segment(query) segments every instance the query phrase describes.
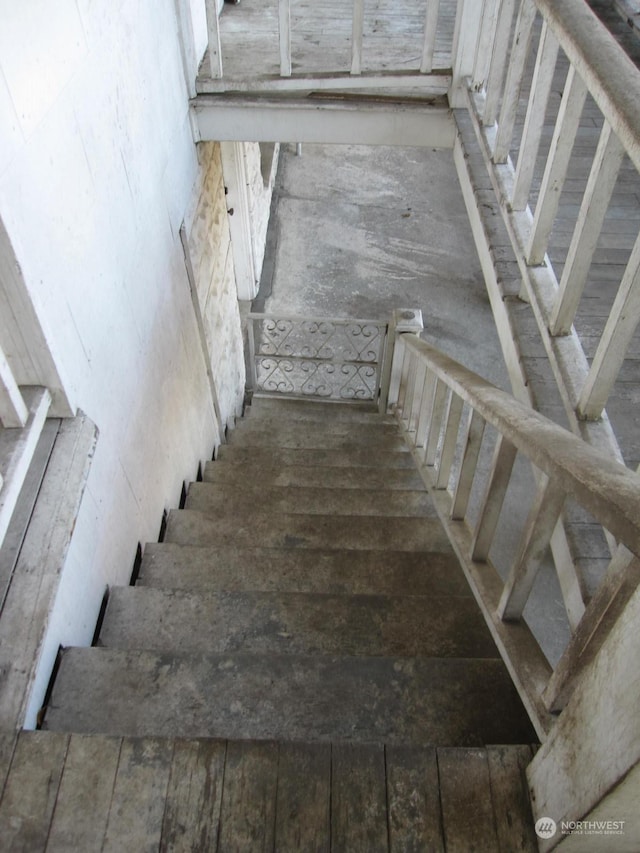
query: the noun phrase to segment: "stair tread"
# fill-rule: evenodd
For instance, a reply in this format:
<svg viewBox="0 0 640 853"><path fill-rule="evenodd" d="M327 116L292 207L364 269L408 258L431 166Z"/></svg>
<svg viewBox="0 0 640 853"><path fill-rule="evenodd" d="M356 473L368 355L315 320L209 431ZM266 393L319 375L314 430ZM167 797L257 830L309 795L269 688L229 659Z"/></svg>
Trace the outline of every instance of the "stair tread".
<svg viewBox="0 0 640 853"><path fill-rule="evenodd" d="M271 462L262 465L248 462L234 463L222 458L214 462L206 462L203 478L205 482L242 484L243 483L259 483L272 486L293 487L301 486L310 487L353 489L412 490L425 488L423 482L416 468L398 468L356 467L322 467L310 465L278 465Z"/></svg>
<svg viewBox="0 0 640 853"><path fill-rule="evenodd" d="M335 422L358 424L391 424L396 423L395 418L389 414L382 414L377 411L350 406L330 406L314 405L298 408L293 405L294 401L289 402L270 400L273 405L265 406L264 401L257 401L254 396L251 404L245 410L245 416L250 420L267 419L315 422L319 423L330 422Z"/></svg>
<svg viewBox="0 0 640 853"><path fill-rule="evenodd" d="M231 484L191 483L184 508L215 515L221 510L241 514L259 507L267 508L271 512L302 514L346 515L367 515L436 518L437 514L432 501L425 489L396 491L354 489L350 490L302 486L268 486L259 480L254 483Z"/></svg>
<svg viewBox="0 0 640 853"><path fill-rule="evenodd" d="M248 654L160 654L144 651L124 651L100 648L69 648L64 652L45 720L46 729L110 734L170 736L178 728L183 737L207 736L307 740L383 741L404 744L469 746L491 743L532 743L536 737L502 661L491 659L414 659Z"/></svg>
<svg viewBox="0 0 640 853"><path fill-rule="evenodd" d="M433 553L363 550L353 551L253 547L243 548L233 544L225 546L218 544L214 550L192 544L184 545L165 542L148 544L145 548L137 584L199 590L222 590L316 592L343 594L373 593L384 594L402 593L416 596L433 595L471 596L471 592L454 553Z"/></svg>
<svg viewBox="0 0 640 853"><path fill-rule="evenodd" d="M231 507L228 511L221 509L214 518L192 509L170 510L164 541L180 544L261 546L272 547L352 549L446 552L453 550L439 521L431 518L390 518L371 516L332 516L252 511L242 518Z"/></svg>
<svg viewBox="0 0 640 853"><path fill-rule="evenodd" d="M252 413L281 413L293 416L300 414L321 415L326 414L334 418L342 416L346 418L353 417L357 420L361 415L381 417L376 404L372 402L363 402L331 401L315 399L292 399L281 396L277 397L263 396L259 394L253 394L250 407Z"/></svg>
<svg viewBox="0 0 640 853"><path fill-rule="evenodd" d="M523 769L532 757L528 745L461 748L401 747L379 743L366 744L171 738L140 738L27 731L17 735L13 762L0 804L0 847L5 850L28 850L32 853L48 850L175 850L256 849L260 840L270 839L260 850L361 850L360 840L375 827L381 836L383 850L443 850L447 842L451 849L470 850L477 846L479 827L474 815L494 813L496 825L482 836L486 848L537 852ZM461 810L452 808L451 792L457 792ZM478 768L485 769L485 784L478 785ZM473 809L464 804L468 795Z"/></svg>
<svg viewBox="0 0 640 853"><path fill-rule="evenodd" d="M364 656L496 658L498 653L484 621L473 599L445 597L424 599L407 596L339 595L311 593L269 593L259 592L202 594L140 587L116 587L111 589L108 605L100 634L100 644L109 648L142 649L166 652L244 652Z"/></svg>
<svg viewBox="0 0 640 853"><path fill-rule="evenodd" d="M348 451L362 449L400 453L409 455L408 445L393 426L390 432L385 431L383 426L366 427L359 424L355 430L349 424L334 424L294 423L286 422L277 428L265 429L262 421L247 422L239 423L237 428L229 432L227 441L230 446L273 448L344 450Z"/></svg>
<svg viewBox="0 0 640 853"><path fill-rule="evenodd" d="M287 416L272 413L248 417L236 421L234 433L255 433L276 432L280 435L298 435L302 434L337 435L353 438L353 443L357 443L363 436L379 437L398 436L398 426L395 420L371 415L368 420L354 422L337 419L328 414L326 418L321 420L312 419L292 419Z"/></svg>
<svg viewBox="0 0 640 853"><path fill-rule="evenodd" d="M219 459L236 463L253 463L257 465L298 466L359 467L388 468L408 468L415 471L415 465L412 454L393 450L377 450L374 454L371 449L359 446L345 446L338 449L277 447L245 447L235 444L226 444L219 447L217 453Z"/></svg>

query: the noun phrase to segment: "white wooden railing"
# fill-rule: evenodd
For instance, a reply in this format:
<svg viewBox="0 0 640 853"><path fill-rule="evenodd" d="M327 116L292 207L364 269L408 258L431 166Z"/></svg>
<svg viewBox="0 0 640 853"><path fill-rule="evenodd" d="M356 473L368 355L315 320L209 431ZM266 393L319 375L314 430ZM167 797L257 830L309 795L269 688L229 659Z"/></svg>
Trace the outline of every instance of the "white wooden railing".
<svg viewBox="0 0 640 853"><path fill-rule="evenodd" d="M400 334L395 343L388 407L395 412L476 596L541 739L545 738L553 723L551 714L565 705L586 666L597 653L640 578L640 476L505 393L412 334ZM522 617L553 533L567 500L573 500L612 533L618 545L602 584L593 597L554 670L550 666ZM537 487L503 580L492 562L495 539L517 456L528 459L538 472ZM490 466L478 463L487 450L493 451ZM493 428L491 436L485 435L487 426Z"/></svg>
<svg viewBox="0 0 640 853"><path fill-rule="evenodd" d="M458 62L452 90L453 106L466 107L474 118L478 138L523 274L523 296L530 300L572 420L600 420L640 319L640 237L637 233L590 365L574 325L590 272L594 255L624 158L640 172L640 72L583 0L518 0L486 0L462 3L466 27L478 27L479 19L494 13L497 22L485 45L478 38L475 59ZM549 247L562 191L573 164L584 152L574 153L574 146L586 100L596 107L600 138L574 219L573 235L561 275L556 276ZM549 151L541 151L541 139L552 84L563 90ZM527 108L521 133L516 131L516 115L523 92L527 94ZM536 39L535 63L527 62ZM493 58L487 65L485 50Z"/></svg>

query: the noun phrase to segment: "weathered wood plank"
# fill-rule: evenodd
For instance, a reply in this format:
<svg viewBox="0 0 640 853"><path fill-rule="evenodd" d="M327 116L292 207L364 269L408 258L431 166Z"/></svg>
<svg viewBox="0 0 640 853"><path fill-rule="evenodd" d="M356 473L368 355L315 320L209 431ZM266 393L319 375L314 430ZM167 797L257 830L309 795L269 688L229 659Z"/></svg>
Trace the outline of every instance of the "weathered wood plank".
<svg viewBox="0 0 640 853"><path fill-rule="evenodd" d="M524 210L528 203L546 110L553 80L559 47L558 41L545 23L542 29L534 73L531 85L531 94L527 110L520 147L515 176L511 203L514 210Z"/></svg>
<svg viewBox="0 0 640 853"><path fill-rule="evenodd" d="M530 747L524 746L487 746L487 754L493 807L499 844L499 850L511 853L537 853L538 849L529 799L529 794L525 771L532 758L532 751Z"/></svg>
<svg viewBox="0 0 640 853"><path fill-rule="evenodd" d="M169 739L149 738L126 738L122 744L102 851L106 853L121 853L125 850L134 850L138 853L157 853L161 836L163 817L173 750L173 741Z"/></svg>
<svg viewBox="0 0 640 853"><path fill-rule="evenodd" d="M522 0L516 23L512 49L498 125L498 129L492 154L494 163L500 164L506 163L511 145L526 65L533 32L533 25L536 15L536 8L532 0Z"/></svg>
<svg viewBox="0 0 640 853"><path fill-rule="evenodd" d="M218 853L243 850L259 850L270 851L274 849L278 754L278 746L276 742L228 741L227 749L218 846Z"/></svg>
<svg viewBox="0 0 640 853"><path fill-rule="evenodd" d="M551 711L560 710L566 703L585 669L594 659L612 628L640 583L640 560L634 558L624 547L620 547L612 559L606 575L595 593L562 657L558 663L543 695L543 699Z"/></svg>
<svg viewBox="0 0 640 853"><path fill-rule="evenodd" d="M47 846L47 851L63 853L78 851L89 853L102 851L119 759L122 739L115 737L72 735L70 741Z"/></svg>
<svg viewBox="0 0 640 853"><path fill-rule="evenodd" d="M608 123L603 127L571 241L561 278L557 296L549 321L549 327L552 335L566 334L570 329L586 283L599 235L614 189L624 154L624 150Z"/></svg>
<svg viewBox="0 0 640 853"><path fill-rule="evenodd" d="M369 853L388 853L386 791L384 749L382 745L345 744L333 745L332 752L331 829L332 853L349 853L355 850L365 850Z"/></svg>
<svg viewBox="0 0 640 853"><path fill-rule="evenodd" d="M482 749L455 749L439 748L437 752L444 836L447 853L468 853L473 850L500 850L492 804L489 772L486 751Z"/></svg>
<svg viewBox="0 0 640 853"><path fill-rule="evenodd" d="M31 853L45 849L69 742L69 735L40 732L29 732L20 734L0 806L0 849L17 853Z"/></svg>
<svg viewBox="0 0 640 853"><path fill-rule="evenodd" d="M275 851L299 851L303 853L326 853L330 850L331 758L331 744L288 743L279 744L278 782L276 802Z"/></svg>
<svg viewBox="0 0 640 853"><path fill-rule="evenodd" d="M485 428L485 421L475 410L470 409L462 458L451 509L451 516L453 520L461 520L465 517L473 483Z"/></svg>
<svg viewBox="0 0 640 853"><path fill-rule="evenodd" d="M219 831L226 748L226 742L215 740L175 740L159 850L163 853L176 851L215 850Z"/></svg>
<svg viewBox="0 0 640 853"><path fill-rule="evenodd" d="M416 749L411 747L387 746L386 755L387 791L390 853L444 853L444 845L440 807L438 769L435 749Z"/></svg>
<svg viewBox="0 0 640 853"><path fill-rule="evenodd" d="M498 615L505 620L521 618L543 558L549 547L550 541L566 499L566 494L557 481L550 480L545 477L540 482L521 540L521 546L508 576L498 609Z"/></svg>
<svg viewBox="0 0 640 853"><path fill-rule="evenodd" d="M517 452L516 448L501 435L498 435L495 447L490 475L486 486L473 536L471 554L473 560L482 562L487 560L510 479Z"/></svg>
<svg viewBox="0 0 640 853"><path fill-rule="evenodd" d="M586 87L572 66L569 70L558 115L535 210L534 220L526 252L528 264L541 264L547 250L549 238L559 206L560 198L566 177L573 147L587 93Z"/></svg>

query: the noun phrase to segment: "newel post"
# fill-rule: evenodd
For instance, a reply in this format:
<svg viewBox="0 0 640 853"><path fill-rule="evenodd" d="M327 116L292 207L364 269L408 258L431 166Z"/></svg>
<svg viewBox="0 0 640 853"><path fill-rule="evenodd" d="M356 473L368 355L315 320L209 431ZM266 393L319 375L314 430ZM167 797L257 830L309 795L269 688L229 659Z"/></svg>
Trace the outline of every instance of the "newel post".
<svg viewBox="0 0 640 853"><path fill-rule="evenodd" d="M449 105L453 108L458 108L466 106L464 91L466 84L466 78L473 75L476 58L477 45L482 26L483 14L485 3L481 0L458 0L452 54L452 81L449 93Z"/></svg>
<svg viewBox="0 0 640 853"><path fill-rule="evenodd" d="M379 411L384 414L398 401L401 379L404 348L399 342L402 335L409 334L419 336L424 328L422 313L421 309L395 309L389 324L382 371L379 404Z"/></svg>

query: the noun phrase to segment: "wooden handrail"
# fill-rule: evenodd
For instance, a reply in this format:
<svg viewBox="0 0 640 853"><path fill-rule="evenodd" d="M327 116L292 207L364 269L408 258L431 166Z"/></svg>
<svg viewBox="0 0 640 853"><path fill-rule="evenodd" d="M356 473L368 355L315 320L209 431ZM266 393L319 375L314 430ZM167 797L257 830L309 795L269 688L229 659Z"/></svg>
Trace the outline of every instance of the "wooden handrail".
<svg viewBox="0 0 640 853"><path fill-rule="evenodd" d="M640 476L515 399L422 340L411 336L405 336L402 341L408 349L427 361L429 369L503 435L513 445L551 479L560 481L564 491L586 509L615 537L634 553L640 553Z"/></svg>

